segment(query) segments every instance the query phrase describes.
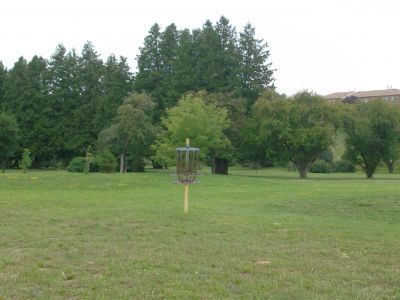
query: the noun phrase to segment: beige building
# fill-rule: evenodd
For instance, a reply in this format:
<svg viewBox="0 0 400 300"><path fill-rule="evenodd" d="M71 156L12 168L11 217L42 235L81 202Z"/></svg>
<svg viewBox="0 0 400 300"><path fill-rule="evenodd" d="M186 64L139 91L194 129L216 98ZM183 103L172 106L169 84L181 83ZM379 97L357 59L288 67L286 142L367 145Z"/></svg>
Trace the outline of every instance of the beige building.
<svg viewBox="0 0 400 300"><path fill-rule="evenodd" d="M390 102L400 104L400 89L395 89L389 88L391 89L380 90L362 91L356 92L354 91L333 93L325 96L326 99L331 103L354 102L361 102L359 101L367 102L372 100L381 99Z"/></svg>

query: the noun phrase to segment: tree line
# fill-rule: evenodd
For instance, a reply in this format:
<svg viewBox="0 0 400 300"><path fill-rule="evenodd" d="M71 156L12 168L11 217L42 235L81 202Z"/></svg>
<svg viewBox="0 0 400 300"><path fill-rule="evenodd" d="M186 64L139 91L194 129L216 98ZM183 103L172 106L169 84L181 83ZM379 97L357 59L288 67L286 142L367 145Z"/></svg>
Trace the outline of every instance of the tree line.
<svg viewBox="0 0 400 300"><path fill-rule="evenodd" d="M89 41L79 54L74 50L68 51L63 45L59 45L49 59L35 56L29 62L21 57L9 71L0 62L0 158L4 169L10 163L16 165L23 152L27 149L33 154L33 167L49 167L70 165L71 169L86 170L99 168L112 171L118 163L120 171L143 170L145 161L151 161L154 167L168 167L174 164L175 149L189 137L192 145L201 149L203 163L210 165L214 173L227 174L230 163L240 163L253 166L292 163L299 172L300 177L306 177L308 171L333 144L335 135L338 131L346 133L347 150L344 158L362 168L370 178L379 164L384 161L392 171L399 154L399 113L397 107L379 101L364 104L330 105L321 96L304 91L290 97L276 93L274 85L274 70L270 61L268 44L255 36L255 28L248 23L239 34L224 16L214 24L207 20L202 28L178 30L173 23L162 30L157 23L150 28L137 57L137 72L132 72L125 58L111 55L104 62Z"/></svg>
<svg viewBox="0 0 400 300"><path fill-rule="evenodd" d="M226 17L222 17L214 24L207 20L202 28L178 30L174 24L169 25L162 31L158 24L153 25L145 39L137 57L137 73L132 73L125 57L109 56L104 62L91 43L86 43L79 54L74 50L69 51L60 43L49 59L35 56L29 62L21 57L9 71L0 62L0 110L14 116L19 126L19 149L30 148L35 158L32 164L37 168L60 162L65 165L74 157L84 154L88 145L96 145L99 133L112 124L117 116L117 110L123 103L125 97L133 93L145 93L151 97L155 106L151 113L152 124L160 130L161 120L167 108L174 107L185 92L205 90L211 92L235 93L235 97L245 96L249 108L261 89L273 85L273 69L268 61L269 53L267 44L255 37L255 30L249 23L239 35Z"/></svg>

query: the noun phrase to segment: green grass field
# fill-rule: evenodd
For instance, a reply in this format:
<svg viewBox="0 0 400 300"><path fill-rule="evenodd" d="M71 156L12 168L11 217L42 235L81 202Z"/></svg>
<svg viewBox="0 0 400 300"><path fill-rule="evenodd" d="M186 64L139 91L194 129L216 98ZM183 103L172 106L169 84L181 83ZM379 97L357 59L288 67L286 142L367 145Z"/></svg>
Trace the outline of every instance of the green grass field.
<svg viewBox="0 0 400 300"><path fill-rule="evenodd" d="M172 183L173 179L168 172L151 171L141 174L92 174L88 175L58 171L33 171L25 175L16 171L10 171L0 177L0 299L400 299L400 174L377 173L374 180L366 180L362 173L316 175L311 173L308 180L299 180L297 173L273 169L258 171L235 169L229 176L203 175L200 184L191 186L189 215L183 216L183 186Z"/></svg>

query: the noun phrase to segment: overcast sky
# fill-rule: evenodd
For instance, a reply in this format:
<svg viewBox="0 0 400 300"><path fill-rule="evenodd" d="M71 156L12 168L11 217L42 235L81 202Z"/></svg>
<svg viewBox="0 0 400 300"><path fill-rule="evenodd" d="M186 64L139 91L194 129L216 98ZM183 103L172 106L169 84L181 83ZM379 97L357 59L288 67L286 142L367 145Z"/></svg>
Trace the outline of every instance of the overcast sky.
<svg viewBox="0 0 400 300"><path fill-rule="evenodd" d="M135 1L131 0L3 0L0 7L0 60L10 69L20 55L29 60L34 54L49 58L54 51L57 44L62 43L69 49L76 48L79 52L86 41L91 41L96 49L104 58L112 53L127 57L131 67L136 70L135 58L151 25L157 22L162 28L174 22L179 29L188 28L199 28L208 19L215 23L222 14L229 19L231 23L240 32L248 21L256 28L256 36L268 43L271 54L270 59L276 69L275 77L277 90L290 95L300 90L307 89L323 94L340 91L357 90L384 89L391 85L395 88L400 88L400 52L399 19L400 1L394 0L278 0L274 1L262 0L220 0L181 0L148 0Z"/></svg>

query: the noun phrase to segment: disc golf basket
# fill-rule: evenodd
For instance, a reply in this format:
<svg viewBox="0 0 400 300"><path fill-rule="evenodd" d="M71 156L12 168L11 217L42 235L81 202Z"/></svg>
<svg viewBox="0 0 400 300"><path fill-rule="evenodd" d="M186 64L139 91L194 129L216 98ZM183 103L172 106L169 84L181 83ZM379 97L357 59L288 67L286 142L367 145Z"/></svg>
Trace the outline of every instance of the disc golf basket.
<svg viewBox="0 0 400 300"><path fill-rule="evenodd" d="M176 173L178 182L183 184L185 188L184 191L184 213L187 214L188 212L188 207L189 185L196 182L196 177L198 176L199 164L199 149L197 148L190 147L189 143L189 139L186 139L186 147L180 147L176 148L177 153L176 166Z"/></svg>

